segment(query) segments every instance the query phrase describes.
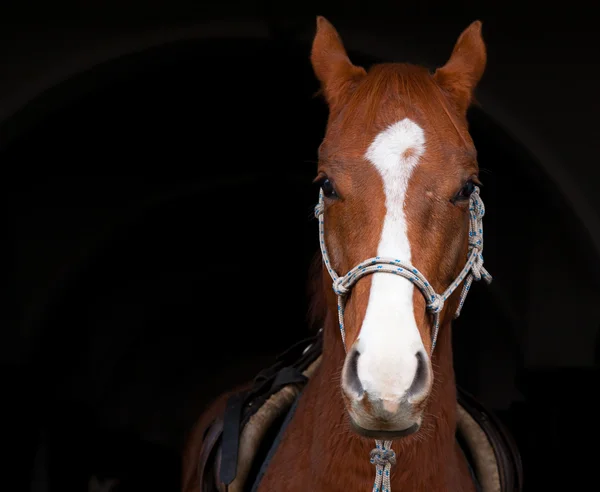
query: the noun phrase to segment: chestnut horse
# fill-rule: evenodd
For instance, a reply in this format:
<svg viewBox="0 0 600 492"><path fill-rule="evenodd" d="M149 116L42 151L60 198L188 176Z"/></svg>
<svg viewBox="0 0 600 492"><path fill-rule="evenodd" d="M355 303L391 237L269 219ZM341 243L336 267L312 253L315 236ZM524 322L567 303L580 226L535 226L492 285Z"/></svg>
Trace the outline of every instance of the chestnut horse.
<svg viewBox="0 0 600 492"><path fill-rule="evenodd" d="M472 23L460 36L447 63L432 73L424 67L398 63L375 64L368 71L350 62L338 32L325 18L319 16L310 59L330 112L325 135L321 145L315 182L321 187L317 209L322 256L322 300L325 306L322 360L300 396L297 406L259 485L258 491L365 491L369 490L422 491L475 491L475 485L466 460L456 440L457 392L452 361L451 320L458 314L472 280L492 280L483 268L481 219L484 209L479 194L477 154L468 130L466 114L487 59L479 21ZM224 396L203 416L193 432L184 455L184 491L199 490L196 470L205 427L224 407Z"/></svg>

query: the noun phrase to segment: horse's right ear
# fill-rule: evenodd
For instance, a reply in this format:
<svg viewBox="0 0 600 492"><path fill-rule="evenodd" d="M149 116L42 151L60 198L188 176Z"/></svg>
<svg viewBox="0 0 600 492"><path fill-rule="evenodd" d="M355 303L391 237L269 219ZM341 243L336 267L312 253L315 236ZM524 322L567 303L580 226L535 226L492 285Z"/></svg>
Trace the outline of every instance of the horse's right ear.
<svg viewBox="0 0 600 492"><path fill-rule="evenodd" d="M316 77L320 81L322 90L326 100L330 107L340 103L351 91L353 87L366 73L364 68L353 65L349 59L339 35L333 25L322 16L317 16L317 28L312 47L311 56L311 61Z"/></svg>

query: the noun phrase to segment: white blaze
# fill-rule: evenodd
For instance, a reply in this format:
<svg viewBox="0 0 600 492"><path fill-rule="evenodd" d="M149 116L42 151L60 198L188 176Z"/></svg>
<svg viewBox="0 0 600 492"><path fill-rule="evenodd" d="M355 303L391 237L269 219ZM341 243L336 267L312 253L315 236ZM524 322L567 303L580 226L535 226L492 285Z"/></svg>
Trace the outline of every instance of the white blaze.
<svg viewBox="0 0 600 492"><path fill-rule="evenodd" d="M425 352L413 312L413 284L408 280L399 276L383 273L371 274L372 283L368 305L357 343L357 348L361 354L358 360L357 373L364 390L372 396L396 401L406 393L415 377L417 366L417 351ZM425 150L425 141L423 129L410 119L406 118L393 124L377 135L364 156L372 163L382 178L385 197L386 212L377 254L411 263L411 250L408 237L404 205L409 180Z"/></svg>

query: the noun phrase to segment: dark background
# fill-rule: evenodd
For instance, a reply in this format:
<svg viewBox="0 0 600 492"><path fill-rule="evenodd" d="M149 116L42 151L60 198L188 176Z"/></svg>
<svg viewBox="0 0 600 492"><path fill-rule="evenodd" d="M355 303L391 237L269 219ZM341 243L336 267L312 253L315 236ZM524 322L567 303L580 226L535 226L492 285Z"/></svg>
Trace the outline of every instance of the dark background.
<svg viewBox="0 0 600 492"><path fill-rule="evenodd" d="M496 280L489 288L476 285L454 330L457 381L493 409L514 432L523 456L527 489L561 490L580 487L595 476L599 430L596 394L599 389L600 195L597 15L582 3L510 2L484 7L475 2L286 2L138 1L4 2L0 8L0 157L4 200L3 315L0 343L4 441L12 455L4 479L12 489L36 492L86 490L90 476L121 478L123 490L178 490L181 447L187 431L208 400L269 364L274 354L306 335L307 271L316 248L317 227L311 214L318 192L311 184L326 115L308 59L317 14L324 15L338 28L355 63L369 65L378 61L410 61L434 68L445 62L460 32L474 19L482 19L489 66L477 94L481 106L469 114L484 181L486 265Z"/></svg>

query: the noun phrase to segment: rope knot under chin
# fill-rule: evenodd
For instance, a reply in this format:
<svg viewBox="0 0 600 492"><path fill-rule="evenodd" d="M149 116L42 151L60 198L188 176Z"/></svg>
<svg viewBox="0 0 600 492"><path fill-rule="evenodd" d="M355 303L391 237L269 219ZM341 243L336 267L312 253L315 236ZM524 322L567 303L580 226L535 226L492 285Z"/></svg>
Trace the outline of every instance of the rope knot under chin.
<svg viewBox="0 0 600 492"><path fill-rule="evenodd" d="M391 449L382 449L376 448L370 451L370 463L380 466L386 466L388 463L392 466L396 464L396 457L395 452Z"/></svg>

